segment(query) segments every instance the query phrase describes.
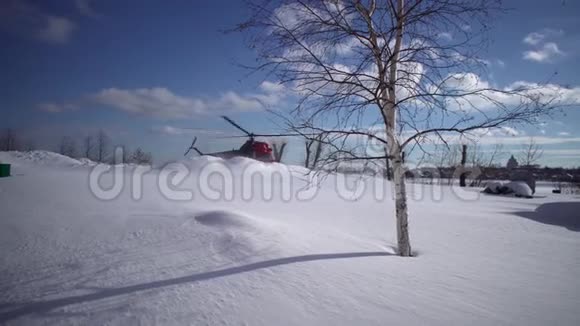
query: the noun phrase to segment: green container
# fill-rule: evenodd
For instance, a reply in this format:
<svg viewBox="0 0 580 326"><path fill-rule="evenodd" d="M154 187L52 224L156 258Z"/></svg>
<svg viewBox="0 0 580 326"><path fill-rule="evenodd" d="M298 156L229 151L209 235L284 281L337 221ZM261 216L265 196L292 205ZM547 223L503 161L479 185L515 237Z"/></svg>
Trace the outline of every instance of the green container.
<svg viewBox="0 0 580 326"><path fill-rule="evenodd" d="M9 164L0 164L0 177L9 177L10 175L10 171L11 165Z"/></svg>

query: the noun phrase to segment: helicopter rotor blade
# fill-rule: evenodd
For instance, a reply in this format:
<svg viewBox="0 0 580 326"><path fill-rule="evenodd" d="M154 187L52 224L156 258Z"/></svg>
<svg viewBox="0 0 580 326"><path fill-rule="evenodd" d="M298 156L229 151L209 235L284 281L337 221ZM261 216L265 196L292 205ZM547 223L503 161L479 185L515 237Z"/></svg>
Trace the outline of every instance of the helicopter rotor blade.
<svg viewBox="0 0 580 326"><path fill-rule="evenodd" d="M229 136L222 136L214 137L214 139L228 139L243 138L247 138L250 136L244 135L231 135Z"/></svg>
<svg viewBox="0 0 580 326"><path fill-rule="evenodd" d="M224 115L221 116L221 117L228 122L238 129L245 133L246 135L251 137L253 134L245 129L243 128L231 119L228 117Z"/></svg>
<svg viewBox="0 0 580 326"><path fill-rule="evenodd" d="M287 133L285 134L256 134L253 136L258 137L288 137L299 136L303 136L303 134L293 133Z"/></svg>
<svg viewBox="0 0 580 326"><path fill-rule="evenodd" d="M252 136L257 137L267 137L265 138L274 137L291 137L310 136L316 136L319 134L315 133L307 133L303 134L295 133L284 133L282 134L255 134ZM217 139L224 139L241 138L245 138L248 136L235 135L231 135L233 136L228 136L214 137Z"/></svg>
<svg viewBox="0 0 580 326"><path fill-rule="evenodd" d="M234 138L257 137L284 137L305 136L312 136L319 135L316 133L311 133L307 134L301 133L293 133L271 134L255 134L250 132L242 127L230 118L228 116L222 115L221 117L235 127L246 134L248 136L239 136L235 135L233 136L229 136L215 137L218 138L225 139L230 138Z"/></svg>

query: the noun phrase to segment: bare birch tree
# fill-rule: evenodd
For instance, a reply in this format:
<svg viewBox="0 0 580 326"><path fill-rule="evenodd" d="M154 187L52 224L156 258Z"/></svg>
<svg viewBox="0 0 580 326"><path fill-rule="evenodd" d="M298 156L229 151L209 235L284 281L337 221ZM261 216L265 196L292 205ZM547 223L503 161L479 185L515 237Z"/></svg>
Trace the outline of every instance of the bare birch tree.
<svg viewBox="0 0 580 326"><path fill-rule="evenodd" d="M298 131L308 139L314 139L313 132L328 135L323 142L327 152L318 164L332 166L339 162L368 161L390 159L395 191L395 207L398 253L402 256L412 256L409 237L404 158L406 148L421 147L424 142L434 139L444 142L453 135L464 134L485 128L495 128L507 123L528 123L550 111L553 103L540 90L542 85L515 84L504 88L495 87L484 79L485 61L477 56L485 46L490 23L494 15L502 11L500 0L366 0L310 0L282 1L251 3L252 16L236 29L247 33L251 47L258 52L259 64L253 68L266 71L293 90L297 100L297 107L287 115L293 131ZM388 151L369 151L367 146L355 144L360 139L371 140L385 146Z"/></svg>
<svg viewBox="0 0 580 326"><path fill-rule="evenodd" d="M541 146L536 142L534 138L530 138L529 143L523 144L520 152L518 156L518 160L521 166L529 167L537 163L543 155L543 150Z"/></svg>

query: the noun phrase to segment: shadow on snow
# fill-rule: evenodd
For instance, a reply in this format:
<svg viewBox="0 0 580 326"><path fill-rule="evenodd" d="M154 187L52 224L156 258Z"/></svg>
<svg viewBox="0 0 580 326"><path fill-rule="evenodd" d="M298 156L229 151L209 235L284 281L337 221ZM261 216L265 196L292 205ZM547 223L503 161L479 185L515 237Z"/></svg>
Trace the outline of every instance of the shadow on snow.
<svg viewBox="0 0 580 326"><path fill-rule="evenodd" d="M187 276L139 284L116 288L104 289L89 294L67 297L53 300L18 303L5 303L1 305L4 307L18 306L13 310L0 313L0 322L5 322L23 316L31 314L42 314L61 307L74 304L78 304L148 290L155 289L187 283L203 281L256 270L289 264L321 260L384 256L394 255L387 252L356 252L352 253L316 254L274 259L260 262Z"/></svg>
<svg viewBox="0 0 580 326"><path fill-rule="evenodd" d="M561 226L573 231L580 231L580 202L555 202L551 203L546 203L539 206L533 211L529 211L511 212L518 216L530 219L537 222L552 225Z"/></svg>

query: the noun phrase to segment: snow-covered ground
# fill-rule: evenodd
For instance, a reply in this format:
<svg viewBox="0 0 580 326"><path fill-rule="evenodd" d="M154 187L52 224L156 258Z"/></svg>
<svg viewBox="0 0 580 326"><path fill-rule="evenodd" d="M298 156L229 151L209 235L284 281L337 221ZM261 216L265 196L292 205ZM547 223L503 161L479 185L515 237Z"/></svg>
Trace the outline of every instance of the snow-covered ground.
<svg viewBox="0 0 580 326"><path fill-rule="evenodd" d="M550 194L551 188L539 188L533 199L483 195L476 189L459 190L444 186L410 185L410 229L415 258L401 258L392 254L395 240L392 192L388 185L353 196L346 193L356 179L329 176L315 195L307 191L300 169L274 164L253 163L245 159L222 160L203 158L144 173L141 186L134 182L136 167L125 167L121 192L110 201L96 198L93 164L45 152L21 153L0 153L0 162L13 163L13 177L0 179L0 324L33 325L37 324L256 325L580 325L580 206L579 197ZM251 169L268 176L290 171L291 180L273 179L273 199L261 198L269 183L261 184L259 178L243 180ZM230 194L219 191L222 179L203 168L214 164L214 172L226 168L236 189ZM191 171L183 181L168 185L164 177L178 177L185 166ZM112 185L112 171L99 179L104 189ZM290 197L282 194L287 183L292 184ZM191 189L191 199L178 192Z"/></svg>

